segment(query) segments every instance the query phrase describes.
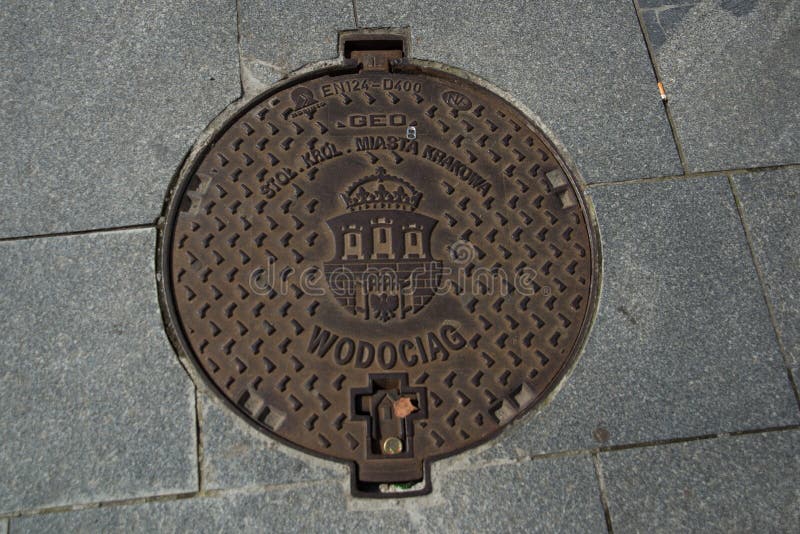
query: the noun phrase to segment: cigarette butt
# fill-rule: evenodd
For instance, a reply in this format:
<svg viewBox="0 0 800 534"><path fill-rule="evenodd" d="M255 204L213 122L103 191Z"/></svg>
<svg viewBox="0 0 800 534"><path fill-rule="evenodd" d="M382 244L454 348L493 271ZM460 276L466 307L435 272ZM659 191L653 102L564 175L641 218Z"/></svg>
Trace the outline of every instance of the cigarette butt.
<svg viewBox="0 0 800 534"><path fill-rule="evenodd" d="M667 100L667 96L663 86L662 82L659 81L657 84L662 101L666 101Z"/></svg>

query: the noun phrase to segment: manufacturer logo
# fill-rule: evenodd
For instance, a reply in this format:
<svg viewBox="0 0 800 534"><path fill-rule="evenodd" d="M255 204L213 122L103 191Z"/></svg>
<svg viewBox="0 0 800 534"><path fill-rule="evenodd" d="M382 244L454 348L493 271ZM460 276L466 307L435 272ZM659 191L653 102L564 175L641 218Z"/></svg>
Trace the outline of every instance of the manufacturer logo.
<svg viewBox="0 0 800 534"><path fill-rule="evenodd" d="M325 103L317 101L312 91L306 87L302 86L299 86L291 92L290 96L295 106L293 112L289 115L293 118L304 114L311 118L312 118L316 110L325 106Z"/></svg>
<svg viewBox="0 0 800 534"><path fill-rule="evenodd" d="M387 174L384 168L377 168L376 173L356 181L339 195L348 213L327 220L335 241L335 256L324 264L326 279L337 301L353 314L368 320L386 321L404 318L421 310L433 297L442 277L442 263L432 256L430 240L437 220L416 212L423 195L409 181Z"/></svg>
<svg viewBox="0 0 800 534"><path fill-rule="evenodd" d="M443 101L452 108L462 111L466 111L472 108L472 101L465 95L456 91L447 91L442 94Z"/></svg>

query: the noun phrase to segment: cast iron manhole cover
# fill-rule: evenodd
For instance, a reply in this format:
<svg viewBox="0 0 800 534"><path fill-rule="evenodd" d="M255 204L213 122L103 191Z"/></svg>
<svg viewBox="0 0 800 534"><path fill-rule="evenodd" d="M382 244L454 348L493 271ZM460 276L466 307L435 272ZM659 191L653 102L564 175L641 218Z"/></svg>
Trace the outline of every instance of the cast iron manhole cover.
<svg viewBox="0 0 800 534"><path fill-rule="evenodd" d="M344 41L341 65L293 80L263 94L231 120L184 169L169 201L160 247L167 321L177 348L191 357L215 390L258 429L306 452L351 463L354 495L383 495L402 488L415 495L430 491L429 462L484 442L522 413L543 400L566 371L582 346L594 310L598 261L593 226L570 169L539 128L504 99L473 82L403 57L403 42L373 35Z"/></svg>

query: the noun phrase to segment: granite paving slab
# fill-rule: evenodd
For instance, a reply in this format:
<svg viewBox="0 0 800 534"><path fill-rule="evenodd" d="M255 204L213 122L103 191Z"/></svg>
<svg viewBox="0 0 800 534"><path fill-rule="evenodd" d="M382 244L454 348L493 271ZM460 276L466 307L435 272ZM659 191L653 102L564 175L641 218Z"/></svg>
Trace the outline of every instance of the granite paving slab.
<svg viewBox="0 0 800 534"><path fill-rule="evenodd" d="M800 99L795 89L800 81L800 1L719 0L702 2L695 0L640 0L643 18L654 49L655 57L669 100L670 108L690 171L701 171L798 163L800 151Z"/></svg>
<svg viewBox="0 0 800 534"><path fill-rule="evenodd" d="M790 371L792 374L794 381L794 383L796 387L800 387L800 364L794 364L793 366L792 364Z"/></svg>
<svg viewBox="0 0 800 534"><path fill-rule="evenodd" d="M257 89L275 83L275 74L284 75L308 63L338 57L338 31L356 27L352 0L314 0L303 2L302 7L294 2L283 0L268 2L253 0L239 0L240 25L241 39L240 43L243 66Z"/></svg>
<svg viewBox="0 0 800 534"><path fill-rule="evenodd" d="M356 5L360 26L410 26L413 34L412 53L414 57L447 63L474 73L507 91L536 114L564 145L588 182L602 182L681 174L680 163L633 4L629 1L591 2L549 0L536 2L471 0L462 2L407 0L359 0Z"/></svg>
<svg viewBox="0 0 800 534"><path fill-rule="evenodd" d="M442 506L424 511L424 521L417 530L427 532L606 532L598 484L591 458L587 455L582 455L492 466L443 474L434 481L435 486L441 486Z"/></svg>
<svg viewBox="0 0 800 534"><path fill-rule="evenodd" d="M337 479L344 480L346 476L345 466L333 462L321 460L283 445L254 429L227 407L222 405L222 401L204 395L199 398L200 405L203 459L203 489L233 488L249 486L289 484L299 482Z"/></svg>
<svg viewBox="0 0 800 534"><path fill-rule="evenodd" d="M373 501L354 503L345 495L344 484L315 483L263 492L236 492L216 497L185 499L128 506L118 506L14 519L10 528L15 532L105 532L121 530L135 532L170 531L216 532L221 531L254 532L447 532L479 531L570 532L605 532L605 527L597 482L591 461L587 456L579 456L489 467L474 471L443 475L436 483L441 492L431 496L402 501Z"/></svg>
<svg viewBox="0 0 800 534"><path fill-rule="evenodd" d="M620 451L601 455L611 519L615 532L796 532L800 521L800 487L797 483L800 472L800 431L795 430L715 439Z"/></svg>
<svg viewBox="0 0 800 534"><path fill-rule="evenodd" d="M788 169L779 171L739 175L732 177L741 203L745 223L749 229L756 259L759 264L775 317L782 342L793 366L800 365L800 236L797 231L800 219L800 169Z"/></svg>
<svg viewBox="0 0 800 534"><path fill-rule="evenodd" d="M91 2L33 0L4 2L0 15L0 119L6 137L0 152L4 184L0 196L4 216L0 222L1 237L63 232L153 223L160 214L167 186L193 142L213 117L240 95L235 3L228 0L123 3L106 0Z"/></svg>
<svg viewBox="0 0 800 534"><path fill-rule="evenodd" d="M197 490L197 477L193 385L175 356L164 333L160 317L154 277L154 229L89 234L80 236L21 240L0 243L0 285L3 297L0 302L4 334L0 352L0 467L0 513Z"/></svg>
<svg viewBox="0 0 800 534"><path fill-rule="evenodd" d="M584 353L562 390L546 408L514 425L502 439L478 456L482 458L515 458L540 453L669 439L796 424L800 421L798 411L727 179L723 176L596 187L590 191L599 219L604 261L603 284L599 312Z"/></svg>

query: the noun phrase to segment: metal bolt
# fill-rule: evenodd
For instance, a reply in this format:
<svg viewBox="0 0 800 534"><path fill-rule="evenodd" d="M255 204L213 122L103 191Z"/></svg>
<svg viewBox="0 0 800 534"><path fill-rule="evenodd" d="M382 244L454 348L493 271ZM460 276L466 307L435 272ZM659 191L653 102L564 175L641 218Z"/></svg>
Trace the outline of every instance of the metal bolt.
<svg viewBox="0 0 800 534"><path fill-rule="evenodd" d="M399 454L403 452L403 443L399 438L395 437L389 437L384 440L382 445L383 453L387 455L394 455Z"/></svg>

